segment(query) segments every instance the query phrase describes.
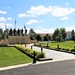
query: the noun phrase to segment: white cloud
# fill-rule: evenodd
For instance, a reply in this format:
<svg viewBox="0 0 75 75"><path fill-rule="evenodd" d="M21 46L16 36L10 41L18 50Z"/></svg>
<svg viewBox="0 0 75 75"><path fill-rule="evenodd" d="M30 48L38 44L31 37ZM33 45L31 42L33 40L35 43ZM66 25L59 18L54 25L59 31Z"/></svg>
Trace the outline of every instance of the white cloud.
<svg viewBox="0 0 75 75"><path fill-rule="evenodd" d="M52 11L52 8L56 7L54 6L55 7L50 6L46 8L45 6L39 5L41 6L38 6L34 7L36 6L31 6L31 8L27 11L26 15L25 13L23 14L18 14L18 17L27 17L25 16L30 17L34 17L42 15L46 15L47 13Z"/></svg>
<svg viewBox="0 0 75 75"><path fill-rule="evenodd" d="M31 19L32 20L27 21L27 23L25 24L30 25L34 23L39 23L39 21Z"/></svg>
<svg viewBox="0 0 75 75"><path fill-rule="evenodd" d="M37 7L32 6L27 12L30 16L35 17L41 15L46 15L47 13L52 11L52 7L45 8L47 7L43 6L35 6Z"/></svg>
<svg viewBox="0 0 75 75"><path fill-rule="evenodd" d="M7 28L13 25L11 24L0 23L0 28L5 29L5 26L7 26Z"/></svg>
<svg viewBox="0 0 75 75"><path fill-rule="evenodd" d="M50 13L52 16L57 17L62 17L67 16L75 12L75 8L66 8L68 7L64 8L66 7L53 6L50 6L46 7L41 5L39 6L31 6L31 7L27 12L22 14L18 14L18 17L36 17L42 15L47 15L45 14ZM68 4L68 3L67 2L67 4Z"/></svg>
<svg viewBox="0 0 75 75"><path fill-rule="evenodd" d="M9 27L13 25L14 24L6 24L8 28Z"/></svg>
<svg viewBox="0 0 75 75"><path fill-rule="evenodd" d="M39 28L35 30L33 30L37 33L53 33L55 29L52 28L48 29L43 28Z"/></svg>
<svg viewBox="0 0 75 75"><path fill-rule="evenodd" d="M40 25L39 27L36 27L38 28L33 30L37 33L54 33L55 29L56 28L49 28L51 29L41 27ZM75 30L75 26L68 26L70 27L65 27L66 31L70 31ZM29 33L30 28L27 28L27 29Z"/></svg>
<svg viewBox="0 0 75 75"><path fill-rule="evenodd" d="M7 12L0 10L0 14L6 14Z"/></svg>
<svg viewBox="0 0 75 75"><path fill-rule="evenodd" d="M75 30L75 26L68 26L70 27L66 27L66 31L70 31Z"/></svg>
<svg viewBox="0 0 75 75"><path fill-rule="evenodd" d="M10 17L6 18L9 20L12 20L12 18Z"/></svg>
<svg viewBox="0 0 75 75"><path fill-rule="evenodd" d="M3 17L0 17L0 22L5 22L7 20Z"/></svg>
<svg viewBox="0 0 75 75"><path fill-rule="evenodd" d="M52 28L48 29L41 27L39 27L33 31L37 32L35 33L54 33L55 29L56 28ZM70 31L75 30L75 26L68 26L70 27L65 27L66 31Z"/></svg>
<svg viewBox="0 0 75 75"><path fill-rule="evenodd" d="M59 17L66 16L73 13L74 11L75 13L75 8L66 8L59 7L55 8L52 12L52 15L56 17Z"/></svg>
<svg viewBox="0 0 75 75"><path fill-rule="evenodd" d="M70 18L66 16L64 17L62 17L61 20L66 20Z"/></svg>
<svg viewBox="0 0 75 75"><path fill-rule="evenodd" d="M19 16L21 18L26 16L26 14L22 13L24 14L18 14L18 18Z"/></svg>

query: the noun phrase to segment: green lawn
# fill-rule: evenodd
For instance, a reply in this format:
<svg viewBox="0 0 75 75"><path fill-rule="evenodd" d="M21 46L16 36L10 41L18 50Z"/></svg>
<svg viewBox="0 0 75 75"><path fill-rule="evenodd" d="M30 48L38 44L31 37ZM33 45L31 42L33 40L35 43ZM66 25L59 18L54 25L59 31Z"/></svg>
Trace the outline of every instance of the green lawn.
<svg viewBox="0 0 75 75"><path fill-rule="evenodd" d="M26 55L20 52L20 51L13 47L0 47L0 67L8 66L13 65L19 64L23 64L32 62L32 59Z"/></svg>
<svg viewBox="0 0 75 75"><path fill-rule="evenodd" d="M49 46L53 48L57 48L57 46L58 44L60 48L63 48L74 49L75 43L74 41L66 41L64 42L53 42L49 43Z"/></svg>

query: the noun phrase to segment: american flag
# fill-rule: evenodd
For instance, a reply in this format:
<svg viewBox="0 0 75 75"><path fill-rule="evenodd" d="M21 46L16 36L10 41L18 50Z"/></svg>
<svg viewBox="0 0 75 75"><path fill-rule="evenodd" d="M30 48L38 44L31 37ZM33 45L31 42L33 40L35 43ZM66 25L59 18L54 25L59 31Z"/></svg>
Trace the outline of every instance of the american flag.
<svg viewBox="0 0 75 75"><path fill-rule="evenodd" d="M26 29L25 24L24 25L24 29Z"/></svg>

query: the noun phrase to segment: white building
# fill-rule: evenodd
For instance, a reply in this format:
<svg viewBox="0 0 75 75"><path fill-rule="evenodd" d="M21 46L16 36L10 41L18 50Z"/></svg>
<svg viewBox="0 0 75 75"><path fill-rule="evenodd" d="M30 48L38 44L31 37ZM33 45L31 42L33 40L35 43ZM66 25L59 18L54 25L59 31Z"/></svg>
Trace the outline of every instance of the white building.
<svg viewBox="0 0 75 75"><path fill-rule="evenodd" d="M71 39L72 35L72 32L70 31L68 32L67 33L66 40Z"/></svg>

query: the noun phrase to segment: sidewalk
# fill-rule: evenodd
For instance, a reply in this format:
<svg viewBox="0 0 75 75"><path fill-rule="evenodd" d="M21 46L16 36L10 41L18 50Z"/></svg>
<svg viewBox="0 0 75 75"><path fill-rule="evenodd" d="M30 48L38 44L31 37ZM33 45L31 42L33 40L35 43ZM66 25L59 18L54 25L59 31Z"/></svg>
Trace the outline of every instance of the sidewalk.
<svg viewBox="0 0 75 75"><path fill-rule="evenodd" d="M66 60L75 59L75 55L73 54L71 54L63 52L56 51L48 49L43 48L43 52L47 53L46 54L46 58L48 59L49 58L53 58L53 60L58 61ZM33 48L32 46L33 50L41 51L41 48L39 47L33 46ZM29 48L32 48L30 47L34 44L31 44L26 46Z"/></svg>

